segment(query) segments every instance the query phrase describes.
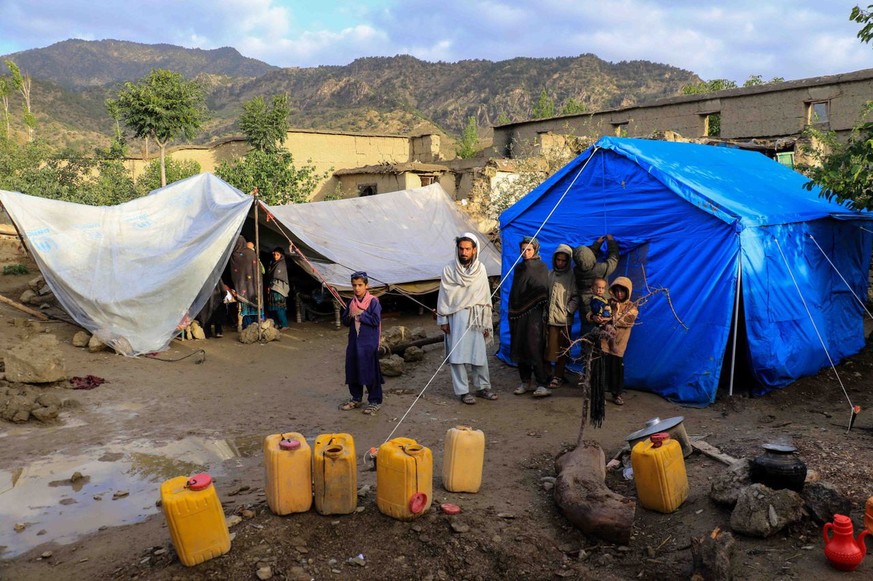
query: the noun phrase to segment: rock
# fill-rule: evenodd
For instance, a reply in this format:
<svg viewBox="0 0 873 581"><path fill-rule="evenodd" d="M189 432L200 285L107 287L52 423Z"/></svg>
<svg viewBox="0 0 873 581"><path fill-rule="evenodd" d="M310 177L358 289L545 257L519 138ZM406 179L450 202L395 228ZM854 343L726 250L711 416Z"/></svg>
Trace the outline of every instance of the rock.
<svg viewBox="0 0 873 581"><path fill-rule="evenodd" d="M263 566L256 571L256 575L260 580L264 581L273 578L273 573L271 567L267 566Z"/></svg>
<svg viewBox="0 0 873 581"><path fill-rule="evenodd" d="M852 509L852 504L848 498L843 495L832 485L826 482L807 482L804 486L801 495L809 512L819 524L832 521L834 513L848 515Z"/></svg>
<svg viewBox="0 0 873 581"><path fill-rule="evenodd" d="M357 494L358 498L363 498L367 497L371 490L371 486L369 485L363 485L358 489Z"/></svg>
<svg viewBox="0 0 873 581"><path fill-rule="evenodd" d="M59 408L63 406L63 402L61 398L58 394L49 392L50 393L43 393L37 396L36 401L39 405L46 407L54 406Z"/></svg>
<svg viewBox="0 0 873 581"><path fill-rule="evenodd" d="M19 533L25 530L27 526L23 523L15 523L13 529L14 527L15 532L19 532Z"/></svg>
<svg viewBox="0 0 873 581"><path fill-rule="evenodd" d="M379 362L381 370L383 376L390 377L394 377L402 375L404 371L404 362L403 358L396 354L392 354L391 356L380 359Z"/></svg>
<svg viewBox="0 0 873 581"><path fill-rule="evenodd" d="M410 340L414 341L422 339L426 339L428 337L426 329L423 327L414 327L410 332Z"/></svg>
<svg viewBox="0 0 873 581"><path fill-rule="evenodd" d="M38 407L31 410L30 414L36 419L44 423L57 419L59 412L59 408L56 406L50 406L46 407Z"/></svg>
<svg viewBox="0 0 873 581"><path fill-rule="evenodd" d="M362 567L366 565L366 562L363 554L359 554L358 556L352 557L348 559L348 563Z"/></svg>
<svg viewBox="0 0 873 581"><path fill-rule="evenodd" d="M751 484L750 474L751 460L743 458L739 460L720 472L715 476L711 486L710 497L713 501L719 504L734 506L741 490Z"/></svg>
<svg viewBox="0 0 873 581"><path fill-rule="evenodd" d="M19 344L7 350L4 358L6 379L11 382L42 384L62 381L68 378L57 337L51 334L41 334L23 339Z"/></svg>
<svg viewBox="0 0 873 581"><path fill-rule="evenodd" d="M418 362L423 360L425 353L420 347L414 346L410 346L404 351L403 356L404 361L408 363Z"/></svg>
<svg viewBox="0 0 873 581"><path fill-rule="evenodd" d="M80 331L73 336L73 347L87 347L88 343L91 339L91 334L87 331Z"/></svg>
<svg viewBox="0 0 873 581"><path fill-rule="evenodd" d="M19 297L19 302L25 305L28 304L32 304L31 301L35 299L37 295L35 291L30 289L26 289Z"/></svg>
<svg viewBox="0 0 873 581"><path fill-rule="evenodd" d="M383 330L382 337L381 336L382 345L392 348L396 345L410 341L410 334L405 326L393 326Z"/></svg>
<svg viewBox="0 0 873 581"><path fill-rule="evenodd" d="M30 417L32 410L39 407L33 394L26 391L18 392L7 390L7 394L0 398L0 418L16 423L25 423Z"/></svg>
<svg viewBox="0 0 873 581"><path fill-rule="evenodd" d="M803 500L798 493L790 490L773 490L762 484L753 484L740 491L736 505L731 515L730 526L734 531L751 536L765 538L771 536L789 525L800 521L803 516Z"/></svg>
<svg viewBox="0 0 873 581"><path fill-rule="evenodd" d="M194 340L205 340L206 338L205 332L198 322L196 320L191 322L190 326L190 330Z"/></svg>
<svg viewBox="0 0 873 581"><path fill-rule="evenodd" d="M40 556L45 559L51 558L53 554L51 551L44 551Z"/></svg>
<svg viewBox="0 0 873 581"><path fill-rule="evenodd" d="M277 340L281 335L280 331L271 325L265 325L259 332L258 323L252 323L241 332L239 336L239 342L246 344L250 344L262 341L267 342Z"/></svg>
<svg viewBox="0 0 873 581"><path fill-rule="evenodd" d="M451 526L452 530L456 533L465 533L471 530L469 526L458 521L452 521Z"/></svg>
<svg viewBox="0 0 873 581"><path fill-rule="evenodd" d="M242 517L238 515L231 515L226 518L226 523L229 529L236 525L242 522Z"/></svg>
<svg viewBox="0 0 873 581"><path fill-rule="evenodd" d="M35 292L39 291L39 289L45 286L44 276L40 275L27 282L29 288Z"/></svg>
<svg viewBox="0 0 873 581"><path fill-rule="evenodd" d="M119 490L114 493L112 499L114 500L122 498L129 496L129 492L124 490Z"/></svg>
<svg viewBox="0 0 873 581"><path fill-rule="evenodd" d="M89 352L94 353L102 351L107 349L107 346L95 336L91 336L88 342L87 348Z"/></svg>
<svg viewBox="0 0 873 581"><path fill-rule="evenodd" d="M554 487L554 482L552 482L544 481L543 483L542 481L542 486L545 491L551 491Z"/></svg>
<svg viewBox="0 0 873 581"><path fill-rule="evenodd" d="M91 339L91 334L87 331L80 331L73 336L73 347L87 347L88 343Z"/></svg>
<svg viewBox="0 0 873 581"><path fill-rule="evenodd" d="M241 511L241 516L246 519L250 519L254 517L255 516L255 512L251 510L247 509Z"/></svg>

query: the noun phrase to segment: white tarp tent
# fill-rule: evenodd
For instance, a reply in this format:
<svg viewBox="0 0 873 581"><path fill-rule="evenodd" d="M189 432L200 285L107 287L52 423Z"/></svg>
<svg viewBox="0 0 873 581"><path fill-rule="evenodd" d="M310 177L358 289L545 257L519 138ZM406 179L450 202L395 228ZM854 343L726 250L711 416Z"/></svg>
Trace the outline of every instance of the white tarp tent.
<svg viewBox="0 0 873 581"><path fill-rule="evenodd" d="M122 354L137 355L164 349L176 333L176 328L186 315L195 316L214 289L229 258L233 244L247 216L253 199L211 174L200 174L157 190L148 196L115 206L97 207L53 200L0 190L0 201L17 226L48 284L63 307L80 325Z"/></svg>
<svg viewBox="0 0 873 581"><path fill-rule="evenodd" d="M359 270L367 271L372 289L384 290L385 285L395 286L410 294L420 294L437 290L443 268L454 258L455 238L465 231L477 234L481 246L479 256L489 276L500 276L500 255L492 243L479 233L474 223L458 208L438 183L423 187L357 198L280 206L268 206L269 211L281 224L296 244L302 244L304 253L328 284L342 291L350 291L350 273ZM301 257L291 256L306 271L312 271Z"/></svg>

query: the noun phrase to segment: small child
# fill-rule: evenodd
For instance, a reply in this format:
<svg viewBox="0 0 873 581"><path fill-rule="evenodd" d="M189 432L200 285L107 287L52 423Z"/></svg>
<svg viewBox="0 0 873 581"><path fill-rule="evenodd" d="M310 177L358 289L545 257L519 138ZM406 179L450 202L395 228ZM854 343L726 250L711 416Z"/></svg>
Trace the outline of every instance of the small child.
<svg viewBox="0 0 873 581"><path fill-rule="evenodd" d="M379 346L381 331L381 306L379 300L368 292L368 277L366 272L359 271L351 274L351 282L354 295L347 306L342 310L341 320L343 324L349 327L348 345L346 351L345 374L351 398L340 406L340 410L347 411L361 407L365 385L368 393L368 404L363 410L364 414L375 415L382 405L382 386L384 382L379 363Z"/></svg>
<svg viewBox="0 0 873 581"><path fill-rule="evenodd" d="M611 297L610 303L612 316L610 325L614 327L614 332L611 337L602 339L601 348L603 352L606 386L612 395L612 401L617 405L623 405L624 377L624 356L632 329L638 315L638 309L635 303L630 300L633 288L631 280L626 277L616 277L609 289Z"/></svg>
<svg viewBox="0 0 873 581"><path fill-rule="evenodd" d="M612 311L608 297L606 296L607 282L604 278L595 278L592 283L591 290L593 296L589 302L590 314L593 322L597 323L599 327L604 327L612 318ZM599 320L594 318L599 316Z"/></svg>

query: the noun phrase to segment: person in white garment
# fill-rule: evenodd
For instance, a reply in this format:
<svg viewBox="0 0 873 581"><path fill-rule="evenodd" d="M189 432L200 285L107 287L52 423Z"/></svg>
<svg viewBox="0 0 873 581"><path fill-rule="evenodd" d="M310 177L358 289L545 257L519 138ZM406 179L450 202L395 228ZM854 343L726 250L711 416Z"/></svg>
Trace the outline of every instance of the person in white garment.
<svg viewBox="0 0 873 581"><path fill-rule="evenodd" d="M492 305L488 280L484 265L478 259L479 243L477 237L468 231L456 238L456 258L443 269L437 304L437 323L445 335L445 345L455 395L465 404L476 404L476 397L488 400L495 400L499 397L491 389L489 374L487 348L493 341ZM466 364L471 365L472 387L471 393Z"/></svg>

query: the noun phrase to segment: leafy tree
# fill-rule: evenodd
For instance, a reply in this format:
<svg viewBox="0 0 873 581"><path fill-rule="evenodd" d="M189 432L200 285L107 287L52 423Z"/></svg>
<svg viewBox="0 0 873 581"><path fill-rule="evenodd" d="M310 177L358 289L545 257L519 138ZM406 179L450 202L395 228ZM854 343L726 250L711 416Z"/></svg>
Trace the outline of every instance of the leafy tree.
<svg viewBox="0 0 873 581"><path fill-rule="evenodd" d="M555 103L544 88L541 92L533 108L532 115L532 119L542 119L554 117L556 112Z"/></svg>
<svg viewBox="0 0 873 581"><path fill-rule="evenodd" d="M3 136L10 136L10 131L9 98L13 88L10 79L4 76L0 76L0 103L2 101L4 117L4 131Z"/></svg>
<svg viewBox="0 0 873 581"><path fill-rule="evenodd" d="M256 97L243 105L243 113L239 120L240 127L246 137L247 142L256 150L272 153L277 151L284 143L287 136L289 110L287 94L273 96L270 108L261 96Z"/></svg>
<svg viewBox="0 0 873 581"><path fill-rule="evenodd" d="M215 174L222 179L244 192L250 192L258 187L260 199L268 205L281 205L308 201L318 184L329 176L329 171L319 174L313 165L305 165L298 169L294 164L292 153L281 149L272 154L264 151L253 150L243 157L223 163L216 169Z"/></svg>
<svg viewBox="0 0 873 581"><path fill-rule="evenodd" d="M183 137L189 140L193 138L199 130L206 117L205 99L203 89L196 81L186 80L181 74L156 68L147 76L137 83L127 82L118 94L116 102L121 118L126 126L132 130L136 137L151 139L157 144L160 150L160 184L164 187L167 183L166 166L166 147L170 141Z"/></svg>
<svg viewBox="0 0 873 581"><path fill-rule="evenodd" d="M587 108L584 104L572 97L569 97L565 102L562 108L561 113L563 115L579 114L587 111Z"/></svg>
<svg viewBox="0 0 873 581"><path fill-rule="evenodd" d="M24 122L28 132L28 140L33 142L34 136L34 131L36 124L36 118L31 109L31 94L32 80L29 74L21 72L20 68L11 60L6 60L5 63L11 73L11 80L13 88L18 91L22 95L24 102Z"/></svg>
<svg viewBox="0 0 873 581"><path fill-rule="evenodd" d="M737 84L733 81L726 79L715 79L708 81L703 81L699 83L691 84L683 86L681 91L683 95L705 94L728 89L736 88Z"/></svg>
<svg viewBox="0 0 873 581"><path fill-rule="evenodd" d="M136 190L139 196L143 196L154 190L164 186L168 183L172 183L201 173L201 167L196 161L188 160L177 161L169 156L164 160L154 160L147 165L143 172L136 180Z"/></svg>
<svg viewBox="0 0 873 581"><path fill-rule="evenodd" d="M468 159L473 157L477 154L478 134L478 124L476 116L469 116L460 141L456 149L457 156L462 159Z"/></svg>
<svg viewBox="0 0 873 581"><path fill-rule="evenodd" d="M508 115L504 112L500 112L500 113L495 121L495 125L503 125L511 123L512 121Z"/></svg>
<svg viewBox="0 0 873 581"><path fill-rule="evenodd" d="M798 169L804 172L812 180L804 186L811 191L816 186L821 187L821 195L829 200L834 200L851 208L873 210L873 122L870 117L873 110L873 101L868 101L863 107L859 119L846 141L840 141L833 131L822 132L811 126L805 130L805 135L811 139L812 144L803 149L813 163L798 164ZM855 6L850 13L850 20L864 25L856 35L864 43L869 43L873 38L873 5L868 5L866 10L862 10L859 6Z"/></svg>

